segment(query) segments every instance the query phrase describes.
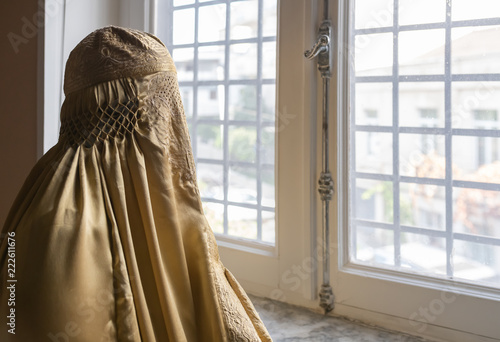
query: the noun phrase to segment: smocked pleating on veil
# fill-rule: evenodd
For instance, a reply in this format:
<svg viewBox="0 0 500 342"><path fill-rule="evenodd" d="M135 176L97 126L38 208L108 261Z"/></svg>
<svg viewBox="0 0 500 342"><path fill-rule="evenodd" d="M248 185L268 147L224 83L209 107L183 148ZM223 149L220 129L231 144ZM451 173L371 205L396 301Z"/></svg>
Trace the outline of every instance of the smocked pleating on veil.
<svg viewBox="0 0 500 342"><path fill-rule="evenodd" d="M138 31L111 26L92 32L72 50L66 66L64 88L66 96L61 112L61 129L58 143L40 159L28 177L12 208L2 231L0 250L0 304L2 320L6 320L11 308L15 309L15 335L3 324L0 330L0 341L72 341L85 342L112 341L171 341L271 341L270 336L241 286L220 261L213 233L203 213L188 132L173 62L165 46L154 36ZM8 269L11 241L15 242L15 274ZM9 306L9 289L15 279L15 307Z"/></svg>

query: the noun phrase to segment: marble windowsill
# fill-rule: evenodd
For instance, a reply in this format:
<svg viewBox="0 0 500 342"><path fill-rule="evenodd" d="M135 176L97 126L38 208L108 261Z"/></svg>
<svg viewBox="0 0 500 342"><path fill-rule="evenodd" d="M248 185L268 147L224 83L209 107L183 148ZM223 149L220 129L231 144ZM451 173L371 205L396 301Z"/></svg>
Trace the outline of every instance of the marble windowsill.
<svg viewBox="0 0 500 342"><path fill-rule="evenodd" d="M314 312L307 309L255 296L249 296L272 337L274 342L289 342L293 341L302 342L325 342L329 341L342 342L423 342L429 341L422 338L384 330L371 327L335 317L322 315Z"/></svg>

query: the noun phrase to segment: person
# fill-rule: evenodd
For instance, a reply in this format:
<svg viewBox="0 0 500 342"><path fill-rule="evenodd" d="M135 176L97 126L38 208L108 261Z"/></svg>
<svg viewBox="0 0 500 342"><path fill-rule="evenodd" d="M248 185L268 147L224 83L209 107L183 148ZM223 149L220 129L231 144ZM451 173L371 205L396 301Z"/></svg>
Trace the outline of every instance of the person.
<svg viewBox="0 0 500 342"><path fill-rule="evenodd" d="M177 82L175 66L167 49L159 39L142 31L110 26L92 32L73 49L66 64L64 84L65 99L61 111L61 125L58 143L42 157L32 170L15 201L3 228L0 249L0 303L2 320L7 320L0 330L0 341L76 341L81 342L120 341L172 342L183 341L273 341L244 290L221 262L213 233L203 213L185 116Z"/></svg>

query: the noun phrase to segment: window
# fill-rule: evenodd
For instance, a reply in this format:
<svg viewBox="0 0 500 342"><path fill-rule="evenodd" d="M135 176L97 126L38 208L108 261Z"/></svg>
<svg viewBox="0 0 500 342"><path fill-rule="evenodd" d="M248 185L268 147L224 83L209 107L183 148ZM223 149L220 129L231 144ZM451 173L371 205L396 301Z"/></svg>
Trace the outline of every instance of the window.
<svg viewBox="0 0 500 342"><path fill-rule="evenodd" d="M275 0L197 1L174 1L170 2L168 13L172 26L163 32L162 37L173 56L178 72L179 84L185 107L197 169L198 181L205 212L215 232L223 235L253 240L273 245L275 241L275 152L275 126L276 42L277 4Z"/></svg>
<svg viewBox="0 0 500 342"><path fill-rule="evenodd" d="M422 334L428 337L459 341L496 340L500 337L497 320L500 314L500 237L498 211L500 196L500 161L487 151L484 165L478 166L478 140L494 141L499 141L498 118L491 114L473 114L479 110L498 111L500 104L500 60L494 43L500 36L500 3L492 0L467 1L463 0L343 0L338 3L333 20L338 22L336 85L333 95L338 120L337 131L337 201L339 254L334 250L332 281L337 313L414 334ZM366 135L370 132L380 137L373 153L374 157L366 156ZM378 111L377 119L367 123L366 109ZM483 121L495 122L487 125Z"/></svg>
<svg viewBox="0 0 500 342"><path fill-rule="evenodd" d="M356 263L495 287L500 288L500 219L497 213L500 209L500 162L498 158L498 118L496 110L482 111L477 108L488 104L499 109L499 70L498 53L491 43L500 39L500 18L483 13L477 17L470 17L476 6L462 1L428 1L429 8L410 1L391 1L391 16L373 17L375 3L359 0L351 2L354 9L351 23L350 38L354 51L352 58L354 69L350 76L351 102L349 175L350 211L349 239L350 259ZM357 106L376 105L367 115L361 126ZM365 157L363 143L367 137L368 156L377 156L374 160ZM374 214L365 213L368 203L373 203ZM369 113L379 113L379 119L370 118ZM378 137L376 144L373 140L373 135Z"/></svg>

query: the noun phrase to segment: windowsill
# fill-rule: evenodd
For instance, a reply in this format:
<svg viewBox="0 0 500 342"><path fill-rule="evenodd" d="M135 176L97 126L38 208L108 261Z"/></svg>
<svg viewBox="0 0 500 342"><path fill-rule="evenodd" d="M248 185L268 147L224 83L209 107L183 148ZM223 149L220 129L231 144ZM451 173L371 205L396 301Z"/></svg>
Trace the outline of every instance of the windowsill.
<svg viewBox="0 0 500 342"><path fill-rule="evenodd" d="M304 308L260 297L250 295L252 301L269 332L274 342L287 341L318 342L325 341L353 342L357 341L392 342L420 342L431 341L423 338L386 330L341 318L320 314Z"/></svg>
<svg viewBox="0 0 500 342"><path fill-rule="evenodd" d="M274 257L277 255L276 250L276 246L272 245L272 244L255 241L250 240L242 238L228 236L221 234L215 233L216 238L218 247L223 247L237 250L260 255Z"/></svg>

